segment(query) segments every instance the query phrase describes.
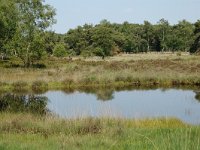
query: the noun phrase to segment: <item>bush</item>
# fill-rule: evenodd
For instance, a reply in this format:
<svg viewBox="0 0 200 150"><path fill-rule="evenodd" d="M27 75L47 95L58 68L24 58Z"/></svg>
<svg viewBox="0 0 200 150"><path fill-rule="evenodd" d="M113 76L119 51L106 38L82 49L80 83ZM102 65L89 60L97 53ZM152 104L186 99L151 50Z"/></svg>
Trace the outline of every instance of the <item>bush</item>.
<svg viewBox="0 0 200 150"><path fill-rule="evenodd" d="M67 54L64 43L57 43L59 44L55 44L57 45L55 46L53 51L53 55L57 57L65 57Z"/></svg>
<svg viewBox="0 0 200 150"><path fill-rule="evenodd" d="M102 57L103 60L105 56L105 53L102 48L97 47L97 48L94 49L94 54L97 56Z"/></svg>

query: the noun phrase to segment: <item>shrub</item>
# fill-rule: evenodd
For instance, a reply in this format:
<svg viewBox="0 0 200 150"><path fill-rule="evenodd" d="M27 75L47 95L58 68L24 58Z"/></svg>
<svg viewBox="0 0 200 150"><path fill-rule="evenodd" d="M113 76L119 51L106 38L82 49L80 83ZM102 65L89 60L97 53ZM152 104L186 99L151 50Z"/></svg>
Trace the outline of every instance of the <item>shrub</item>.
<svg viewBox="0 0 200 150"><path fill-rule="evenodd" d="M54 47L53 54L54 56L58 57L62 57L66 56L67 53L65 47L64 43L59 43Z"/></svg>

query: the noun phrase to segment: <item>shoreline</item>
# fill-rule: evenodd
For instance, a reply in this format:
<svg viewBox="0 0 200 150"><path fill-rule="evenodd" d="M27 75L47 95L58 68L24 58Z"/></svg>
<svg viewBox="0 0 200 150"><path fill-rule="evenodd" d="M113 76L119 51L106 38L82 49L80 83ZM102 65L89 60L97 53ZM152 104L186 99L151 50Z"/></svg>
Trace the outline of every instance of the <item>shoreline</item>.
<svg viewBox="0 0 200 150"><path fill-rule="evenodd" d="M84 92L84 89L92 90L93 88L98 89L110 88L113 89L129 89L127 88L134 89L157 89L162 88L167 89L171 88L186 89L195 89L199 90L200 88L200 81L188 81L187 79L183 81L177 80L159 82L155 79L150 79L149 81L141 82L142 81L130 82L124 82L124 81L106 84L107 83L101 84L97 84L93 83L83 84L69 83L64 84L61 82L57 82L48 83L41 81L37 81L31 84L25 83L27 82L18 82L11 84L4 83L0 83L0 92L27 92L31 92L35 93L40 92L53 90L57 90L76 91L83 90Z"/></svg>
<svg viewBox="0 0 200 150"><path fill-rule="evenodd" d="M0 125L0 147L3 149L24 149L28 147L30 149L53 149L66 149L70 147L70 149L96 149L97 147L100 149L127 149L127 146L132 149L169 149L173 148L178 149L183 149L186 147L189 149L198 150L200 145L199 142L200 127L198 126L187 125L176 119L156 119L152 120L148 119L144 120L117 119L103 118L82 118L74 120L59 119L55 117L50 117L34 116L30 114L24 114L0 113L1 120Z"/></svg>

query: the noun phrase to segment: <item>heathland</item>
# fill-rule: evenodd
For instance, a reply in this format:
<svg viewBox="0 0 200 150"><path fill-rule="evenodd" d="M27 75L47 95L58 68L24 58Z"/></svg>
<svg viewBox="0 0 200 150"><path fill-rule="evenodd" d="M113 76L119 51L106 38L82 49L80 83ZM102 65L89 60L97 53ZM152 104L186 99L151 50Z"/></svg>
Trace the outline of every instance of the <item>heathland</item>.
<svg viewBox="0 0 200 150"><path fill-rule="evenodd" d="M29 91L35 91L53 89L74 89L84 87L106 87L110 86L117 87L121 87L130 85L138 87L143 86L147 87L156 86L168 87L177 86L195 86L199 87L200 83L200 57L186 53L147 53L142 54L123 54L108 58L104 60L98 57L86 58L79 57L58 59L59 58L50 58L41 62L32 68L24 68L22 63L18 60L4 61L0 61L0 91L20 91L24 90Z"/></svg>
<svg viewBox="0 0 200 150"><path fill-rule="evenodd" d="M174 87L179 86L183 87L199 89L200 83L200 57L186 53L143 53L139 54L123 54L112 57L108 57L103 60L97 57L87 58L80 57L64 58L56 58L52 57L47 60L42 60L34 66L25 69L21 60L15 59L0 62L0 91L4 93L13 92L43 92L51 89L74 90L88 87L94 89L98 88L113 87L117 88L129 86L140 87ZM189 125L185 124L178 120L169 118L167 119L160 118L152 120L130 120L122 118L93 118L63 119L49 115L42 115L27 113L19 113L5 112L2 104L0 116L1 120L0 127L0 149L69 149L139 149L172 149L176 150L189 149L198 150L200 147L200 140L199 138L200 130L199 126Z"/></svg>
<svg viewBox="0 0 200 150"><path fill-rule="evenodd" d="M183 20L171 26L167 20L162 19L156 24L152 24L145 20L143 24L137 24L126 22L120 24L114 23L104 20L96 25L86 24L70 30L64 34L58 34L47 30L56 22L55 18L56 12L54 8L46 3L42 0L1 0L0 7L0 109L0 149L11 149L15 150L20 149L121 149L160 149L165 150L170 149L179 150L186 149L196 150L200 149L200 127L185 124L173 118L149 120L129 120L122 118L94 118L62 119L51 114L42 115L43 107L46 106L46 99L40 100L31 95L29 103L25 103L28 96L18 96L11 93L42 93L48 90L70 90L106 88L120 88L129 86L139 88L178 87L199 89L200 85L200 56L197 55L200 51L200 19L193 23ZM12 108L23 109L17 112L11 110ZM36 114L32 113L31 110L36 110ZM35 105L40 109L35 109ZM199 99L199 93L196 97ZM8 99L1 99L5 97Z"/></svg>

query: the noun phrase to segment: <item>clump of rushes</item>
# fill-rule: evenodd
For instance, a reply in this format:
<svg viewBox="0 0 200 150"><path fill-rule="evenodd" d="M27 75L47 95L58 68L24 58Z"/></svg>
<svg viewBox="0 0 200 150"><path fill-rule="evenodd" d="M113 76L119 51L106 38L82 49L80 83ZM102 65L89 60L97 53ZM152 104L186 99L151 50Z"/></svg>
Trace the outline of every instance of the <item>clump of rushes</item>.
<svg viewBox="0 0 200 150"><path fill-rule="evenodd" d="M62 83L64 87L70 87L74 85L75 83L74 79L68 78L67 78L63 80Z"/></svg>
<svg viewBox="0 0 200 150"><path fill-rule="evenodd" d="M132 84L136 86L140 86L141 84L141 82L139 78L133 78L132 80Z"/></svg>
<svg viewBox="0 0 200 150"><path fill-rule="evenodd" d="M133 81L133 77L130 75L129 74L126 78L126 81L130 83Z"/></svg>
<svg viewBox="0 0 200 150"><path fill-rule="evenodd" d="M19 81L12 84L13 88L13 91L16 92L23 92L27 90L28 88L28 84L26 82L22 81Z"/></svg>
<svg viewBox="0 0 200 150"><path fill-rule="evenodd" d="M96 119L88 118L87 122L86 122L83 124L77 127L77 133L80 134L84 134L82 135L89 134L97 134L102 132L102 124L99 119Z"/></svg>
<svg viewBox="0 0 200 150"><path fill-rule="evenodd" d="M0 87L4 87L4 86L8 85L8 84L4 82L0 82Z"/></svg>
<svg viewBox="0 0 200 150"><path fill-rule="evenodd" d="M88 85L97 84L98 85L99 84L97 80L96 76L88 76L84 77L81 81L81 83L84 85Z"/></svg>
<svg viewBox="0 0 200 150"><path fill-rule="evenodd" d="M46 82L42 81L36 81L32 83L32 90L37 93L40 92L46 92L44 91L48 90L48 84Z"/></svg>
<svg viewBox="0 0 200 150"><path fill-rule="evenodd" d="M121 75L117 76L116 75L115 82L127 82L127 78L123 76L119 76Z"/></svg>
<svg viewBox="0 0 200 150"><path fill-rule="evenodd" d="M5 92L7 87L9 87L9 84L4 82L0 82L0 94Z"/></svg>

